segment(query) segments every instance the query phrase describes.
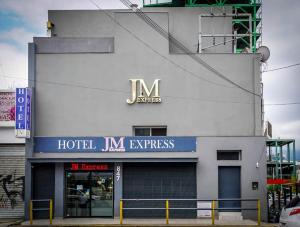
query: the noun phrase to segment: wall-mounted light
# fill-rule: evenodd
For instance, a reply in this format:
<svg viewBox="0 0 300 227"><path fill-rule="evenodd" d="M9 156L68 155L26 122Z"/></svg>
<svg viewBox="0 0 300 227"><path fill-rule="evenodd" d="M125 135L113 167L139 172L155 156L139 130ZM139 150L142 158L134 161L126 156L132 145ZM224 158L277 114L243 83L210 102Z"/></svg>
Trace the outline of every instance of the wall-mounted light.
<svg viewBox="0 0 300 227"><path fill-rule="evenodd" d="M52 30L53 32L54 25L51 21L47 21L47 34L50 38L52 35Z"/></svg>

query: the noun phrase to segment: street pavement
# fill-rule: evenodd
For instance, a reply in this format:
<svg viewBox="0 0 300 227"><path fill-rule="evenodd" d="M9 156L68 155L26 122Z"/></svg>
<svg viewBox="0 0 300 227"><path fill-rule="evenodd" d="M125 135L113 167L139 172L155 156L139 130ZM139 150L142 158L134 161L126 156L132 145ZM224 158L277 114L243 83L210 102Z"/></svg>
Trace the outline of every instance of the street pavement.
<svg viewBox="0 0 300 227"><path fill-rule="evenodd" d="M61 218L57 218L53 220L53 226L104 226L109 227L124 226L131 227L148 226L146 227L155 226L155 227L162 226L166 227L166 226L199 226L204 227L209 226L211 227L211 219L170 219L168 225L166 223L165 219L123 219L123 225L120 225L120 222L118 218L114 219L106 218ZM215 225L219 227L232 227L230 226L239 227L251 227L257 226L257 222L250 220L233 221L225 220L219 221L221 220L215 220ZM41 220L33 220L33 226L50 226L49 219L45 219ZM279 225L275 224L270 224L262 223L261 226L270 227L275 227ZM25 222L18 226L25 227L30 225L29 221L25 221Z"/></svg>

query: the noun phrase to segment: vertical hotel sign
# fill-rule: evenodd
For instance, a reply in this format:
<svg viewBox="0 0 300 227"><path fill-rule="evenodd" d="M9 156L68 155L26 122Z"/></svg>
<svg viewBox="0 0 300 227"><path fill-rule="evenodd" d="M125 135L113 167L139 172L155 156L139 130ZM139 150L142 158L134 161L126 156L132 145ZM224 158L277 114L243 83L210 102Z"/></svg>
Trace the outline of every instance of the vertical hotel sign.
<svg viewBox="0 0 300 227"><path fill-rule="evenodd" d="M23 138L30 138L31 124L31 103L32 93L31 89L27 88L16 88L16 109L15 114L16 112L15 123L15 133L16 137Z"/></svg>

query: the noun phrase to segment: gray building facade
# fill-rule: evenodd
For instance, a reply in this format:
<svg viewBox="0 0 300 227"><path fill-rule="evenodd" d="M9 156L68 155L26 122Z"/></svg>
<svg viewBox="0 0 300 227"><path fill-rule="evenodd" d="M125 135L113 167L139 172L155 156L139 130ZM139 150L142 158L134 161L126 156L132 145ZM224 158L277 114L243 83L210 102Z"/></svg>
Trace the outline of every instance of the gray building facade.
<svg viewBox="0 0 300 227"><path fill-rule="evenodd" d="M206 199L229 198L261 198L262 206L266 208L266 178L265 139L262 135L262 103L261 92L260 55L251 53L233 54L233 43L227 42L210 50L199 51L199 32L232 33L232 18L201 18L207 12L200 8L147 8L142 11L189 49L191 53L184 53L170 40L160 35L134 13L126 10L88 11L49 11L49 20L52 24L51 37L39 37L29 44L29 86L33 88L34 96L32 119L32 139L26 140L25 215L27 219L30 199L54 199L55 217L91 217L95 216L118 217L120 199L132 198L151 199L159 198ZM255 94L248 93L220 77L204 65L194 60L190 55L196 56L232 81ZM127 217L162 216L160 212L126 212ZM195 212L174 212L172 217L197 217ZM130 103L133 98L133 91L137 91L137 100L156 103ZM256 212L243 211L242 215L247 218L256 218ZM101 142L104 147L108 142L114 149L105 151L97 147ZM222 203L221 207L238 207L239 204ZM227 185L234 185L228 192ZM203 39L202 44L211 42ZM148 144L147 139L155 141Z"/></svg>

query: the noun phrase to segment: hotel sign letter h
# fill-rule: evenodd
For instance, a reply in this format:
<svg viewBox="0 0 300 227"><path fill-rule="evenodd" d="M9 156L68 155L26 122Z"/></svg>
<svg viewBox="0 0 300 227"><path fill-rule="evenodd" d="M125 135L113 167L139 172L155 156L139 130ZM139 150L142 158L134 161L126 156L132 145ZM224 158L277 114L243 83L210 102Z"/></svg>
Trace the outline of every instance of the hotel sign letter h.
<svg viewBox="0 0 300 227"><path fill-rule="evenodd" d="M129 80L131 83L131 88L132 96L131 100L129 99L126 100L128 104L134 104L135 102L140 103L161 103L161 98L159 94L159 83L160 79L155 79L150 90L148 88L144 80L142 79L131 79Z"/></svg>

